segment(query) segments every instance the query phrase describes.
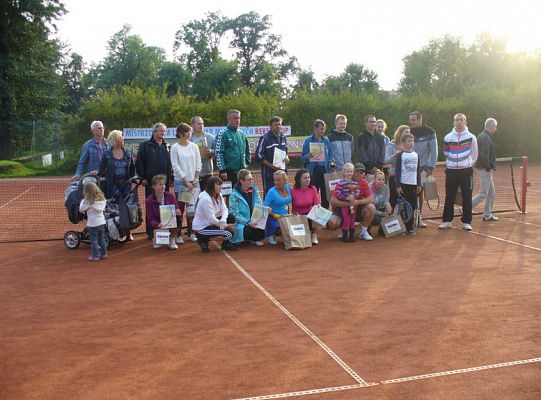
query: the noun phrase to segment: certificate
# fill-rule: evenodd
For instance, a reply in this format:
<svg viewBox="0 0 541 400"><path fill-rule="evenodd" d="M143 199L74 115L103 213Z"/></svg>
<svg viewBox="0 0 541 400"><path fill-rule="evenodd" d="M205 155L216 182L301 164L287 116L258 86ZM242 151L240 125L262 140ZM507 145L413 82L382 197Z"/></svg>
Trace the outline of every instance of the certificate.
<svg viewBox="0 0 541 400"><path fill-rule="evenodd" d="M277 167L283 170L285 170L285 163L283 160L285 159L287 155L286 151L280 149L276 147L274 149L273 162L273 166Z"/></svg>
<svg viewBox="0 0 541 400"><path fill-rule="evenodd" d="M261 229L265 229L268 216L269 212L267 207L260 204L255 204L253 210L252 215L250 221L251 223L255 224L256 228Z"/></svg>
<svg viewBox="0 0 541 400"><path fill-rule="evenodd" d="M168 229L171 228L175 228L177 227L176 216L176 212L175 205L160 205L160 221L162 225L162 228Z"/></svg>
<svg viewBox="0 0 541 400"><path fill-rule="evenodd" d="M312 155L311 159L310 157L310 162L323 162L324 160L324 144L322 141L321 143L315 142L310 142L310 152Z"/></svg>
<svg viewBox="0 0 541 400"><path fill-rule="evenodd" d="M316 204L312 208L306 217L313 221L325 227L332 215L332 212Z"/></svg>

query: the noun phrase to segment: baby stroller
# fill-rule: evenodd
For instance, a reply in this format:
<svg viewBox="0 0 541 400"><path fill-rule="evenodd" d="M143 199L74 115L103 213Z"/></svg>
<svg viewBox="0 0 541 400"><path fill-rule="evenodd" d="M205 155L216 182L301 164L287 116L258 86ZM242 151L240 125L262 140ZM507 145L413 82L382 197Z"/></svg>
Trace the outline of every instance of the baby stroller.
<svg viewBox="0 0 541 400"><path fill-rule="evenodd" d="M111 199L107 199L104 213L106 222L105 237L107 247L117 243L125 243L129 237L124 233L126 229L133 230L142 224L142 211L138 202L137 189L143 181L138 177L131 178L115 192ZM87 217L79 212L79 205L83 197L83 193L84 185L88 183L93 182L99 185L99 176L90 174L82 175L80 180L69 185L65 193L65 204L70 222L77 224ZM81 243L90 244L90 238L86 227L81 231L70 230L64 234L64 243L67 248L73 250L78 248ZM124 198L121 195L123 188L135 182L135 185Z"/></svg>

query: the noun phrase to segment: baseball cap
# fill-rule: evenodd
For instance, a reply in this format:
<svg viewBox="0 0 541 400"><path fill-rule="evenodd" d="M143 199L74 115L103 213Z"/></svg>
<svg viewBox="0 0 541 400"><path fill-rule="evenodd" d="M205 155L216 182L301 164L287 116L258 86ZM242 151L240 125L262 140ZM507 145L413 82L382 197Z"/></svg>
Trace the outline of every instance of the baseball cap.
<svg viewBox="0 0 541 400"><path fill-rule="evenodd" d="M365 168L364 164L360 163L356 163L354 166L354 170L357 171L366 171L366 166Z"/></svg>

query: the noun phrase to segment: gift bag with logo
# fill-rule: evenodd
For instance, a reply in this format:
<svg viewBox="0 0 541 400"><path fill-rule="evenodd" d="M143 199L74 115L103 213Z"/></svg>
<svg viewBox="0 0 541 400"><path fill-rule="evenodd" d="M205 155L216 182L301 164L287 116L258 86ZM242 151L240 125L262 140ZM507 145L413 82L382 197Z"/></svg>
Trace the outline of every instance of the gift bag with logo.
<svg viewBox="0 0 541 400"><path fill-rule="evenodd" d="M336 185L342 178L342 173L340 172L329 172L331 173L326 173L324 174L324 178L326 193L327 201L330 201L331 198L335 189Z"/></svg>
<svg viewBox="0 0 541 400"><path fill-rule="evenodd" d="M381 224L380 224L382 228L386 238L390 238L406 231L405 226L400 215L393 215L386 217L382 218Z"/></svg>
<svg viewBox="0 0 541 400"><path fill-rule="evenodd" d="M159 229L155 229L154 232L154 236L153 241L155 245L168 245L169 243L170 238L170 234L169 230Z"/></svg>
<svg viewBox="0 0 541 400"><path fill-rule="evenodd" d="M303 249L310 247L312 247L311 234L308 223L308 218L304 215L288 215L280 217L279 222L282 237L286 250L294 248Z"/></svg>

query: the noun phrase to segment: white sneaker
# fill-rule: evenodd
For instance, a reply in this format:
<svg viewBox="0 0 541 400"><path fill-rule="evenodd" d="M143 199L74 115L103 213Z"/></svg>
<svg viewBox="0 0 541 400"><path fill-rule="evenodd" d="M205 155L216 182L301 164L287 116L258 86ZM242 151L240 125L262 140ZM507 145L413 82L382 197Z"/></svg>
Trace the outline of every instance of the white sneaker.
<svg viewBox="0 0 541 400"><path fill-rule="evenodd" d="M168 248L171 250L178 250L178 247L174 240L171 239L169 243Z"/></svg>
<svg viewBox="0 0 541 400"><path fill-rule="evenodd" d="M427 228L427 224L420 218L419 217L418 226L418 227L425 228Z"/></svg>
<svg viewBox="0 0 541 400"><path fill-rule="evenodd" d="M192 234L188 236L187 239L188 241L193 242L197 242L197 238L195 234Z"/></svg>
<svg viewBox="0 0 541 400"><path fill-rule="evenodd" d="M465 223L463 223L462 227L464 230L471 231L472 229L472 228L471 224Z"/></svg>
<svg viewBox="0 0 541 400"><path fill-rule="evenodd" d="M264 245L263 241L251 241L251 243L257 246L262 246Z"/></svg>
<svg viewBox="0 0 541 400"><path fill-rule="evenodd" d="M368 241L372 241L373 239L371 235L369 233L367 229L361 229L360 233L359 234L359 238L362 240Z"/></svg>
<svg viewBox="0 0 541 400"><path fill-rule="evenodd" d="M483 220L486 221L498 221L499 218L493 215L488 216L490 217L483 217Z"/></svg>
<svg viewBox="0 0 541 400"><path fill-rule="evenodd" d="M267 238L267 239L270 245L276 245L278 242L277 243L276 239L274 235L272 235Z"/></svg>
<svg viewBox="0 0 541 400"><path fill-rule="evenodd" d="M452 228L452 223L450 222L445 222L441 223L438 227L440 229L448 229Z"/></svg>
<svg viewBox="0 0 541 400"><path fill-rule="evenodd" d="M313 233L311 236L311 241L313 245L317 245L319 243L318 241L317 234Z"/></svg>
<svg viewBox="0 0 541 400"><path fill-rule="evenodd" d="M342 232L339 228L338 233L338 237L337 235L338 239L340 239L342 238Z"/></svg>
<svg viewBox="0 0 541 400"><path fill-rule="evenodd" d="M157 244L153 244L153 248L156 249L162 248L161 247L161 245Z"/></svg>
<svg viewBox="0 0 541 400"><path fill-rule="evenodd" d="M177 244L183 244L184 242L183 238L181 238L183 237L179 235L176 239L175 242Z"/></svg>

